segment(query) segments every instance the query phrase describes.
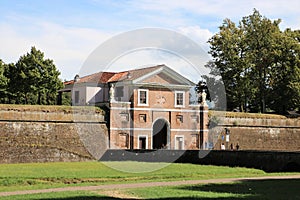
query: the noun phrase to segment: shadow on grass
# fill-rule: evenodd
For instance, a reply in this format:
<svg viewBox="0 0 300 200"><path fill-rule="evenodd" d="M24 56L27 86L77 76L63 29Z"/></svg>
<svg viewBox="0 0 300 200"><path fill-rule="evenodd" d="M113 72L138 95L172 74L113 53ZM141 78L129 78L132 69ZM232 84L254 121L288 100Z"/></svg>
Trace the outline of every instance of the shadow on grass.
<svg viewBox="0 0 300 200"><path fill-rule="evenodd" d="M201 199L205 200L218 199L222 199L226 200L231 199L241 199L245 200L268 199L300 199L300 179L280 179L278 180L248 180L243 181L228 183L206 184L193 185L185 186L180 186L172 187L175 194L181 193L185 195L179 197L171 193L167 197L159 198L155 198L147 197L144 199L149 199L156 200L160 199L164 200L171 199ZM54 200L106 200L111 200L122 199L120 198L95 196L91 195L91 196L72 197L62 198L54 198ZM201 196L200 192L206 192L204 197ZM51 199L45 198L42 200L49 200ZM210 194L212 196L206 196Z"/></svg>
<svg viewBox="0 0 300 200"><path fill-rule="evenodd" d="M223 199L243 199L247 200L258 199L300 199L300 179L268 179L266 180L248 180L236 182L228 183L208 184L188 186L179 186L180 189L187 191L202 191L218 193L229 193L231 194L242 195L236 198L234 197L225 198L227 197L220 198Z"/></svg>

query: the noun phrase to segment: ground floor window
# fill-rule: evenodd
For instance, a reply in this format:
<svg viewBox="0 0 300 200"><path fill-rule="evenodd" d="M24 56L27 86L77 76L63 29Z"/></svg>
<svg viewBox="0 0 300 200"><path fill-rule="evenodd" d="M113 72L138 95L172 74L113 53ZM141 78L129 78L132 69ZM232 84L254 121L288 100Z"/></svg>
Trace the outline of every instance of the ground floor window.
<svg viewBox="0 0 300 200"><path fill-rule="evenodd" d="M148 137L145 135L139 135L138 138L138 149L149 149L147 148L148 144L147 146L148 142Z"/></svg>
<svg viewBox="0 0 300 200"><path fill-rule="evenodd" d="M183 150L184 148L184 136L175 136L175 149L179 150Z"/></svg>

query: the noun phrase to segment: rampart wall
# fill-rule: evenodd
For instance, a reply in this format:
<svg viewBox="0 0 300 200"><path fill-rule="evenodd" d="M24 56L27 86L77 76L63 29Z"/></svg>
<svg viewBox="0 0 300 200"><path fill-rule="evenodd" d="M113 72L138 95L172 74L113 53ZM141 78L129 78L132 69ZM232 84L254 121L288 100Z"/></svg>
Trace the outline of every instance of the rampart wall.
<svg viewBox="0 0 300 200"><path fill-rule="evenodd" d="M49 107L29 107L9 105L0 105L0 163L44 162L71 161L82 161L94 159L98 160L105 152L108 147L108 132L103 112L84 108L70 108L66 109L58 106L54 109ZM230 144L233 144L235 151L237 142L241 150L270 151L295 151L300 152L300 118L266 118L265 116L260 118L232 117L224 116L226 117L218 117L218 122L214 127L209 130L210 141L213 141L213 146L215 150L219 150L221 143L225 143L227 150L230 150ZM229 143L226 140L224 128L228 128L230 131Z"/></svg>
<svg viewBox="0 0 300 200"><path fill-rule="evenodd" d="M264 114L261 118L253 117L219 117L218 125L210 129L209 135L211 136L210 140L214 142L214 149L219 150L222 143L226 146L226 149L230 150L230 146L232 143L233 149L236 149L236 145L239 144L239 150L251 150L294 151L300 151L300 118L286 118L282 117L272 118L268 118ZM230 129L229 142L226 141L226 137L225 128Z"/></svg>
<svg viewBox="0 0 300 200"><path fill-rule="evenodd" d="M70 109L66 110L60 109L56 110L50 109L34 109L37 107L25 107L15 106L17 107L0 108L0 163L44 162L71 161L80 161L94 159L98 159L97 151L99 147L105 141L101 141L103 135L108 134L102 113L96 113L92 110L87 110L83 108L74 110ZM99 145L92 145L98 142Z"/></svg>

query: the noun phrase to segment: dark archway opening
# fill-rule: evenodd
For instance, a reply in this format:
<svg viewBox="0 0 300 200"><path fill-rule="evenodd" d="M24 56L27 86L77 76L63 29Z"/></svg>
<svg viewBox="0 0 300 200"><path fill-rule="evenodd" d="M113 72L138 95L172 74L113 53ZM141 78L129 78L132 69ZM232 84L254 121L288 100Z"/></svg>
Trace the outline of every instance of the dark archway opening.
<svg viewBox="0 0 300 200"><path fill-rule="evenodd" d="M167 148L167 142L168 128L167 121L162 119L158 119L153 125L153 149L163 149Z"/></svg>

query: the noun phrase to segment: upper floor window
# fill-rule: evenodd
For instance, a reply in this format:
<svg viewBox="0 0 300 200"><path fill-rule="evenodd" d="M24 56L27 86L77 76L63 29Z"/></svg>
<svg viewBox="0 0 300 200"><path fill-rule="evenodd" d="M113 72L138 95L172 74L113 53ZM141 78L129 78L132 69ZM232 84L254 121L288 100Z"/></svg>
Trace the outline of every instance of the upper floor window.
<svg viewBox="0 0 300 200"><path fill-rule="evenodd" d="M124 93L123 90L124 92L124 87L123 86L119 86L117 87L116 88L116 97L123 97Z"/></svg>
<svg viewBox="0 0 300 200"><path fill-rule="evenodd" d="M143 105L145 106L146 105L147 107L148 103L148 92L150 92L146 89L138 89L138 105Z"/></svg>
<svg viewBox="0 0 300 200"><path fill-rule="evenodd" d="M175 91L175 107L184 107L185 100L184 95L185 93L182 91Z"/></svg>
<svg viewBox="0 0 300 200"><path fill-rule="evenodd" d="M79 102L79 91L75 91L75 104L78 104Z"/></svg>

